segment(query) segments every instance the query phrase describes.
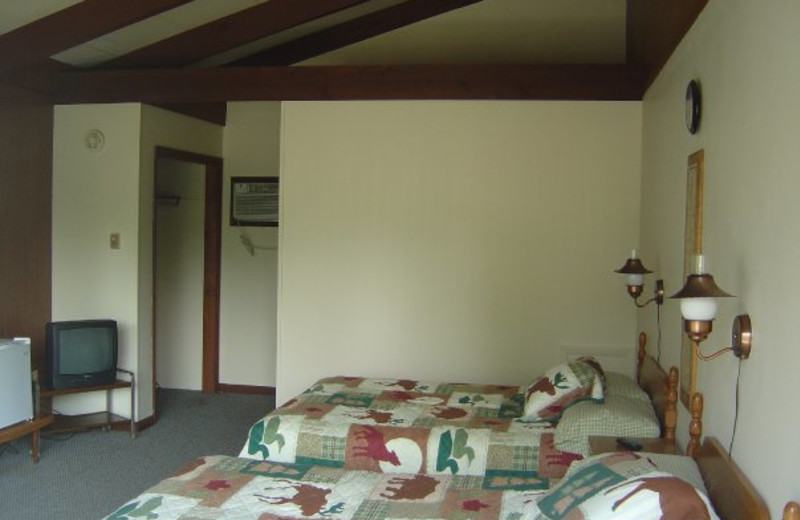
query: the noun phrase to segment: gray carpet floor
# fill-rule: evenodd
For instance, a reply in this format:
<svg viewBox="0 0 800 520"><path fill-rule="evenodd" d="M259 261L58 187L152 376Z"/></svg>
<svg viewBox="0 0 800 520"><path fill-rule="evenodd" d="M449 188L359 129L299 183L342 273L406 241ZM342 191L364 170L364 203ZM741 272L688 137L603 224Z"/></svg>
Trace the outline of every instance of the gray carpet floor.
<svg viewBox="0 0 800 520"><path fill-rule="evenodd" d="M205 394L193 391L160 389L159 394L160 417L155 425L143 431L133 441L127 433L112 431L93 431L71 435L60 434L41 438L41 461L34 465L29 455L28 437L0 445L0 520L97 520L111 513L127 501L176 471L189 461L199 456L218 454L237 455L244 444L248 429L256 420L275 407L274 396L264 396L223 394Z"/></svg>

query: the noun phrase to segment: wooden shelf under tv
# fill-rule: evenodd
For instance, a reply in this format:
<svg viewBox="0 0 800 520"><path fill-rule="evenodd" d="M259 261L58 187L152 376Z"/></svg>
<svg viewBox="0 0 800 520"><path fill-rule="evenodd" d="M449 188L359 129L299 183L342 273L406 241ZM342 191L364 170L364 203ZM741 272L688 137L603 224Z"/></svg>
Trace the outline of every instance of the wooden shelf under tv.
<svg viewBox="0 0 800 520"><path fill-rule="evenodd" d="M107 429L129 425L131 437L135 439L136 429L135 421L133 417L135 408L135 380L133 373L120 369L116 369L129 375L130 381L118 380L114 383L76 388L54 389L40 388L41 407L48 413L52 413L54 420L51 425L42 430L43 433L57 433L81 431L100 428ZM53 397L86 393L99 391L106 391L106 411L75 415L64 415L56 413L52 408L52 401ZM131 388L131 419L111 413L111 391L124 388Z"/></svg>

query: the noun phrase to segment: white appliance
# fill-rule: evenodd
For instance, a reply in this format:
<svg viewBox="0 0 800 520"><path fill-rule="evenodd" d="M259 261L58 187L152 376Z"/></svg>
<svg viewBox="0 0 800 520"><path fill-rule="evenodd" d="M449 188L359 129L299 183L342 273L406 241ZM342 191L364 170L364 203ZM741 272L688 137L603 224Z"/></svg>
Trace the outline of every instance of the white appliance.
<svg viewBox="0 0 800 520"><path fill-rule="evenodd" d="M30 343L30 338L19 338L14 340L0 339L0 429L33 418L33 410Z"/></svg>

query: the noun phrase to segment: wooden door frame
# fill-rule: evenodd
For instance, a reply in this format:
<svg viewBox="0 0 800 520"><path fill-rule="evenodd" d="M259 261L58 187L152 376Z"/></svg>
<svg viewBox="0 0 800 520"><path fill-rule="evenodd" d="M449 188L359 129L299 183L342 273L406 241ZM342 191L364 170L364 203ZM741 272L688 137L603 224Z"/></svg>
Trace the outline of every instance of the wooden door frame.
<svg viewBox="0 0 800 520"><path fill-rule="evenodd" d="M223 162L220 158L158 146L155 150L154 181L154 199L155 197L155 177L158 173L157 164L160 159L175 160L205 166L204 268L203 309L203 318L202 391L206 393L218 392L219 386L219 333L220 311L220 277L221 255L222 189ZM157 219L154 213L153 228L153 332L153 401L155 409L157 379L156 358L157 354L156 341L156 259L155 228Z"/></svg>

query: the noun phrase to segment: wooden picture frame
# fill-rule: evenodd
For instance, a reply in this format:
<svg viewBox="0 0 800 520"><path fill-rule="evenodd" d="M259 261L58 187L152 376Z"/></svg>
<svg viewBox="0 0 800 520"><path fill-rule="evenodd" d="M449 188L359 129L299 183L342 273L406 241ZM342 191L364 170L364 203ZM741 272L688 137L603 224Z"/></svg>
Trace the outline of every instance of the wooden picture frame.
<svg viewBox="0 0 800 520"><path fill-rule="evenodd" d="M684 244L683 269L684 279L695 271L697 256L702 254L703 206L704 174L704 149L689 155L687 166ZM683 320L681 320L681 344L680 393L681 401L688 410L691 397L696 391L697 373L697 361L693 348L692 342L683 330Z"/></svg>
<svg viewBox="0 0 800 520"><path fill-rule="evenodd" d="M279 177L259 177L241 176L239 177L231 177L230 192L230 226L278 226L279 220Z"/></svg>

